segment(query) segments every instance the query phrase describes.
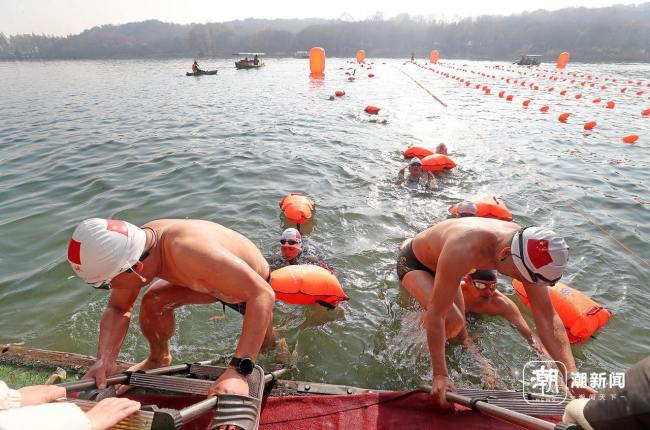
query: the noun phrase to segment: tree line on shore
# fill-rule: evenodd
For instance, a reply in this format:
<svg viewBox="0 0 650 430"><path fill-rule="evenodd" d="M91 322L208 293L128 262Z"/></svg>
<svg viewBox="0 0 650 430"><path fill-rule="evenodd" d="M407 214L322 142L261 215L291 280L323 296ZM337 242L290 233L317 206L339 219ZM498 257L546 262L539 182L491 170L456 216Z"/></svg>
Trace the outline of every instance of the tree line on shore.
<svg viewBox="0 0 650 430"><path fill-rule="evenodd" d="M328 56L353 57L357 49L364 49L367 57L409 58L412 51L418 58L427 58L430 51L436 49L441 52L441 58L512 60L523 54L542 54L550 62L562 51L570 51L572 61L597 62L650 62L650 2L638 5L620 5L602 8L569 8L552 12L543 10L508 16L484 16L462 19L452 22L401 15L386 20L380 13L361 21L313 19L258 20L251 19L219 23L193 24L182 25L151 20L143 22L95 27L78 34L64 37L30 34L6 36L0 32L0 59L109 59L113 58L226 57L236 52L263 52L273 56L291 56L295 52L317 46L324 47Z"/></svg>

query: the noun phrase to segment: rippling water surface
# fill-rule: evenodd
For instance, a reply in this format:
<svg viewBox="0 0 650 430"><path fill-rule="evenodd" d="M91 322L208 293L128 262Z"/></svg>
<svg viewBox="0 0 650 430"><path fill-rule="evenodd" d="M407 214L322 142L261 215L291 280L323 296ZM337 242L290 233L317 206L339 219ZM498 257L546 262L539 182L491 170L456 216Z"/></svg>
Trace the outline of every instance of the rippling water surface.
<svg viewBox="0 0 650 430"><path fill-rule="evenodd" d="M565 281L605 305L615 316L596 338L572 348L582 371L621 371L649 353L648 307L650 218L649 213L650 119L640 117L641 110L650 107L648 96L618 91L627 79L648 81L650 65L570 65L570 70L619 78L601 97L617 101L614 111L590 102L601 90L560 81L551 85L569 89L567 98L440 66L440 70L473 80L470 88L415 65L395 60L375 60L372 80L358 67L354 84L347 81L343 69L352 66L342 59L329 59L325 80L309 80L307 60L269 59L263 70L236 71L227 60L202 61L202 66L219 68L218 76L185 77L190 61L92 61L0 64L0 343L25 341L29 346L95 354L99 320L107 297L73 277L66 259L66 246L75 224L91 216L119 218L138 224L157 218L200 218L215 221L249 236L266 254L276 251L281 224L277 202L289 191L302 191L317 200L317 225L309 237L327 254L351 300L333 312L278 303L273 318L292 349L297 346L299 362L293 378L390 389L411 388L430 381L430 367L424 332L419 326L419 309L399 286L394 268L396 247L402 240L447 217L447 207L468 195L499 193L521 224L548 224L565 237L572 250ZM242 319L232 311L222 315L219 306L191 306L177 310L177 330L172 342L176 360L192 360L232 354ZM492 318L471 318L470 330L479 334L478 346L508 382L518 378L516 373L533 355L507 322ZM394 184L397 172L405 164L400 152L411 144L433 147L445 141L459 167L440 179L438 189L420 190ZM457 345L447 348L450 367L460 385L479 384L477 363ZM147 345L134 320L122 350L122 359L139 360L146 356ZM458 62L446 64L486 72L496 63ZM381 107L378 123L362 111L369 103ZM641 136L636 145L624 145L619 138L632 132ZM495 95L503 88L516 97L511 104ZM568 124L559 124L556 116L565 110L573 113ZM474 82L492 86L490 97L473 88ZM587 134L581 126L587 120L598 120L598 127ZM347 96L331 101L327 99L337 89L345 89ZM508 279L501 279L501 290L512 294ZM493 71L501 76L520 78L515 72ZM549 115L538 112L540 104L550 104ZM530 109L522 109L521 100L531 96ZM274 354L266 353L261 361L273 362ZM444 108L423 87L448 105ZM581 101L571 96L578 92L585 94ZM602 230L629 248L625 250Z"/></svg>

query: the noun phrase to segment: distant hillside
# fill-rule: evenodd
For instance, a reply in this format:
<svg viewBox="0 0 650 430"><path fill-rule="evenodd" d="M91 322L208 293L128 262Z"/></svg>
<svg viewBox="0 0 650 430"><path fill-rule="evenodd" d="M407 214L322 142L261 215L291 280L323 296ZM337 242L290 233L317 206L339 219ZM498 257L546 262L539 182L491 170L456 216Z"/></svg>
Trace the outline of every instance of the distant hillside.
<svg viewBox="0 0 650 430"><path fill-rule="evenodd" d="M572 61L615 62L650 62L650 2L635 6L615 6L603 8L570 8L551 12L543 10L508 16L484 16L464 19L457 22L432 22L422 18L403 15L387 20L378 17L356 22L337 20L309 19L284 19L272 20L250 19L219 23L179 25L152 20L115 26L107 25L92 28L77 35L65 37L52 37L36 34L7 36L0 33L0 59L91 59L104 58L225 57L239 51L256 51L278 56L292 55L295 50L306 50L315 45L326 49L328 55L351 57L359 49L365 49L367 56L407 58L413 52L420 57L425 57L431 49L439 49L443 58L511 60L524 53L542 54L551 62L560 51L570 50Z"/></svg>

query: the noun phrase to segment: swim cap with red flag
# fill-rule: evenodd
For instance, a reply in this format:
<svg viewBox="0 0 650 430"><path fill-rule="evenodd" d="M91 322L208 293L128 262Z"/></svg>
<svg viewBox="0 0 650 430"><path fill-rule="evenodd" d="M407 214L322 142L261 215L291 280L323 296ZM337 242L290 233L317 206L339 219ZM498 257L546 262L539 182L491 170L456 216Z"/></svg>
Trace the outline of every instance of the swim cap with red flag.
<svg viewBox="0 0 650 430"><path fill-rule="evenodd" d="M68 260L76 274L87 283L96 287L134 266L144 252L146 237L145 231L125 221L95 218L90 218L81 222L74 231L68 249Z"/></svg>
<svg viewBox="0 0 650 430"><path fill-rule="evenodd" d="M564 239L552 230L544 227L527 227L519 230L513 237L511 245L511 251L515 265L526 281L537 284L541 280L552 285L559 280L562 276L569 258L568 247Z"/></svg>

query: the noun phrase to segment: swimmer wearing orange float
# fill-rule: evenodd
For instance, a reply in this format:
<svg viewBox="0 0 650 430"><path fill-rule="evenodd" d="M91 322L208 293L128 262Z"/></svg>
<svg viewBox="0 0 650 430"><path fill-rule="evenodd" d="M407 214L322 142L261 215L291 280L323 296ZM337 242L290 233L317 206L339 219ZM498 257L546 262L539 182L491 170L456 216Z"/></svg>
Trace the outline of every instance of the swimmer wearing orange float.
<svg viewBox="0 0 650 430"><path fill-rule="evenodd" d="M405 180L412 184L418 184L422 180L424 180L426 185L427 186L431 187L436 185L436 180L432 172L428 172L423 170L422 165L422 161L417 157L413 157L410 161L408 167L404 167L399 171L398 176L397 183L402 184ZM407 179L406 177L405 172L408 168L409 175Z"/></svg>
<svg viewBox="0 0 650 430"><path fill-rule="evenodd" d="M317 250L314 246L304 243L302 234L296 229L292 228L288 228L283 231L280 239L281 251L281 256L275 255L267 258L272 270L291 265L310 264L319 266L333 273L333 269L327 264L322 256L320 256Z"/></svg>
<svg viewBox="0 0 650 430"><path fill-rule="evenodd" d="M561 278L568 260L568 247L562 238L550 229L539 227L522 228L514 223L484 218L469 217L443 221L404 241L398 250L397 273L402 284L426 310L425 323L434 377L431 393L439 406L451 407L445 396L446 391L455 391L455 387L449 375L446 363L445 346L446 340L456 336L465 329L465 305L459 282L476 269L496 270L500 273L523 282L525 290L532 305L533 315L539 337L553 359L563 363L569 378L577 369L562 322L552 306L547 286L554 284ZM589 395L597 392L589 387L580 388L571 386L572 395Z"/></svg>

